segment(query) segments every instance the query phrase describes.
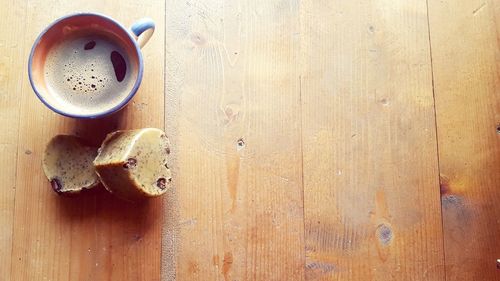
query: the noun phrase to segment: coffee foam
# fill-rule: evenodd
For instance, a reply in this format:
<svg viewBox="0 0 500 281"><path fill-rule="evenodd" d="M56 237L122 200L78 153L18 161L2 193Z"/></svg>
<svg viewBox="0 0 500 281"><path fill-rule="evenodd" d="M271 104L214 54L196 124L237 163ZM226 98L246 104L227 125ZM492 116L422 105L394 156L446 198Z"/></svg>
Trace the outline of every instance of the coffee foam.
<svg viewBox="0 0 500 281"><path fill-rule="evenodd" d="M51 48L47 55L44 70L44 77L47 88L51 94L63 107L65 111L83 114L91 114L104 111L120 104L131 92L135 79L132 75L136 75L131 68L131 64L126 52L109 38L102 36L86 36L68 39ZM120 83L117 79L110 56L113 51L119 52L123 57L127 66L125 77ZM93 45L91 49L87 48Z"/></svg>

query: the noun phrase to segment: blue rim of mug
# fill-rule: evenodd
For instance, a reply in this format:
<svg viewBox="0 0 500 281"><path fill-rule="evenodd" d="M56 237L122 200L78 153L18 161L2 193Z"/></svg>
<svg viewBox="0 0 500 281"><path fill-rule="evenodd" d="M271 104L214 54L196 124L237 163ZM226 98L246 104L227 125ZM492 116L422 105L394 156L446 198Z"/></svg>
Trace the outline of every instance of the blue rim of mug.
<svg viewBox="0 0 500 281"><path fill-rule="evenodd" d="M88 118L92 119L102 117L113 113L123 108L133 97L136 93L141 83L143 74L143 59L141 50L136 39L132 35L129 30L125 28L122 24L110 17L102 14L90 12L78 12L61 17L57 19L49 25L39 34L32 47L28 62L28 75L30 83L36 95L43 104L53 111L63 116L77 118ZM68 18L74 17L77 16L97 16L109 21L116 25L124 31L134 46L138 58L139 66L137 78L132 89L126 98L117 105L105 111L91 114L75 114L62 111L56 108L47 102L40 93L33 81L32 74L32 62L35 50L37 47L42 37L54 26L60 22Z"/></svg>

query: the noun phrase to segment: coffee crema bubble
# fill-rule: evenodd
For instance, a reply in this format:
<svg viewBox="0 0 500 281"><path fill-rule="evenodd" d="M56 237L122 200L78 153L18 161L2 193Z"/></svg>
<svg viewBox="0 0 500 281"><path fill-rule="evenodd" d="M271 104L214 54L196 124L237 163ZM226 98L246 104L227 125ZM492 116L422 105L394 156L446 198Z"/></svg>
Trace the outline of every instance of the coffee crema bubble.
<svg viewBox="0 0 500 281"><path fill-rule="evenodd" d="M85 36L68 39L51 48L47 55L44 72L47 87L57 99L71 110L78 110L82 113L93 113L112 108L120 103L131 92L134 82L131 71L126 71L130 66L130 61L124 50L110 39L104 36Z"/></svg>

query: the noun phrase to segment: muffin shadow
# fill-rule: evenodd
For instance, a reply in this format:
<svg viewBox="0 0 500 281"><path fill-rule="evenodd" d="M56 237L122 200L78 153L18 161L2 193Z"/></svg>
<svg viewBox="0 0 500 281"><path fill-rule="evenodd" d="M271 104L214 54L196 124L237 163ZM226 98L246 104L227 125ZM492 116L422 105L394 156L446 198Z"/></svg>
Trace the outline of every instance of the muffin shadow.
<svg viewBox="0 0 500 281"><path fill-rule="evenodd" d="M108 133L115 131L123 127L125 123L124 116L126 114L127 108L125 108L111 115L100 118L94 119L70 119L70 125L72 128L71 133L85 140L89 144L94 146L99 147L104 139Z"/></svg>
<svg viewBox="0 0 500 281"><path fill-rule="evenodd" d="M161 198L147 198L143 200L135 202L127 201L117 197L112 194L105 189L101 183L95 187L70 196L60 196L57 201L60 203L62 219L83 225L76 227L83 227L89 223L105 226L103 230L110 228L126 229L134 232L133 237L142 237L151 226L156 224L162 208L156 205L162 204ZM113 114L99 119L69 119L71 128L70 133L80 137L89 144L98 148L108 133L118 130L122 128L126 127L126 121L124 117L127 111L127 107Z"/></svg>

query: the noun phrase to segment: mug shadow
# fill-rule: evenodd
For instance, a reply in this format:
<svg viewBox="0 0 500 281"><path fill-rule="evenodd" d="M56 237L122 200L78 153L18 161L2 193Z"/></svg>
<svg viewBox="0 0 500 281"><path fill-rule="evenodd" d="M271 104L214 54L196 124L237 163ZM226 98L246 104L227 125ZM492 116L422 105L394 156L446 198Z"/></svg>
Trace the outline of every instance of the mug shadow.
<svg viewBox="0 0 500 281"><path fill-rule="evenodd" d="M126 114L127 108L125 108L111 115L96 119L69 119L69 126L72 128L71 133L84 139L91 145L99 147L102 142L108 133L109 133L124 127L125 122L123 116Z"/></svg>

